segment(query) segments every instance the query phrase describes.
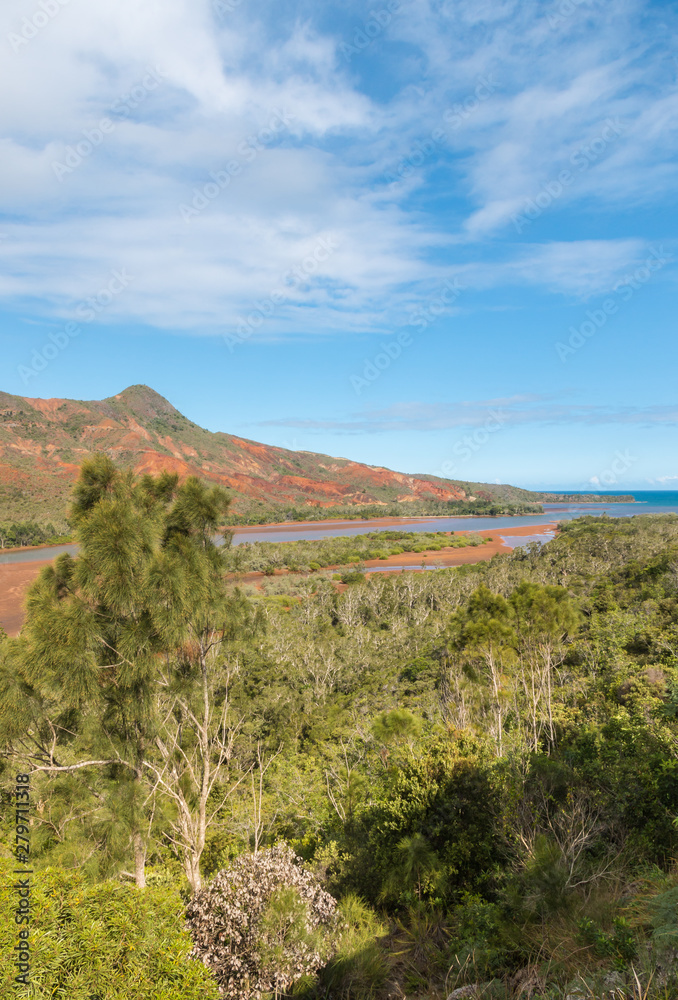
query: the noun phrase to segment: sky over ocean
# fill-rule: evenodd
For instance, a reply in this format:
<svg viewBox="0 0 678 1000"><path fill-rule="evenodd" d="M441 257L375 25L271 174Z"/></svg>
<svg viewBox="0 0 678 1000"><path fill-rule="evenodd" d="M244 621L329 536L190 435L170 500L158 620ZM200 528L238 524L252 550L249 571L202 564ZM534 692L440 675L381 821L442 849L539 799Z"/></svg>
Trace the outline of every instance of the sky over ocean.
<svg viewBox="0 0 678 1000"><path fill-rule="evenodd" d="M619 491L669 489L678 484L675 320L678 108L677 10L673 3L509 0L379 0L374 4L206 0L17 0L0 11L3 86L0 227L1 390L32 397L101 398L146 382L201 425L292 448L326 452L410 472L534 487Z"/></svg>

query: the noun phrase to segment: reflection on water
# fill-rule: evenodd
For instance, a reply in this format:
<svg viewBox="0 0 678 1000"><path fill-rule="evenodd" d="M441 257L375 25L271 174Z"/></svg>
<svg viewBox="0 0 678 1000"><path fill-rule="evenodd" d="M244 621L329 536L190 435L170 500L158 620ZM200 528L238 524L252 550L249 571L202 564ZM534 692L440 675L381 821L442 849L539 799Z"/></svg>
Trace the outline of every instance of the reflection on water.
<svg viewBox="0 0 678 1000"><path fill-rule="evenodd" d="M526 546L533 542L537 542L543 544L555 537L555 531L545 531L547 532L518 536L501 536L503 543L513 549Z"/></svg>

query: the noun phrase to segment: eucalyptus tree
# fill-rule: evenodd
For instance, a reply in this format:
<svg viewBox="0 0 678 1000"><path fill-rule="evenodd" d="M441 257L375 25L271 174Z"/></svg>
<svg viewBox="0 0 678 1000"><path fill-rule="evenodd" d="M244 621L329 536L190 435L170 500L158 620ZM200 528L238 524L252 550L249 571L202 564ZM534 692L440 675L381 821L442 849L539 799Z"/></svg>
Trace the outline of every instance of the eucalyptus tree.
<svg viewBox="0 0 678 1000"><path fill-rule="evenodd" d="M509 669L515 660L515 648L516 636L513 628L512 608L502 596L492 592L482 584L471 596L463 610L457 613L453 624L456 648L469 662L479 665L489 686L491 710L493 718L492 729L498 757L503 754L504 729L507 699L510 687Z"/></svg>
<svg viewBox="0 0 678 1000"><path fill-rule="evenodd" d="M533 750L537 751L542 730L547 728L549 741L552 746L556 738L553 707L554 672L564 659L567 639L574 633L578 625L580 616L568 592L563 586L541 585L523 580L510 596L509 601L514 613L514 626L518 639L518 646L522 668L522 678L531 728L531 744Z"/></svg>

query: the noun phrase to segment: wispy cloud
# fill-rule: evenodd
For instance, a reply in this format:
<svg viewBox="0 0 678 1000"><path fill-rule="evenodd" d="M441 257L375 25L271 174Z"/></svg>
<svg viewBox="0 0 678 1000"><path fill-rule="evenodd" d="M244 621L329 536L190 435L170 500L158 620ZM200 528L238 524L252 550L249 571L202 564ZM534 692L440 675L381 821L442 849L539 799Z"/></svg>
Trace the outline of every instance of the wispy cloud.
<svg viewBox="0 0 678 1000"><path fill-rule="evenodd" d="M24 20L36 12L32 0L20 0L0 12L0 40L6 40L0 83L15 95L0 111L0 213L8 240L1 244L0 300L10 307L55 318L120 262L137 276L134 288L109 316L165 328L221 334L233 327L241 310L268 290L323 232L336 233L340 248L322 273L294 290L265 335L378 332L398 325L412 301L455 273L470 290L520 285L577 297L603 292L643 251L642 238L592 239L585 225L567 241L516 235L510 217L562 170L611 117L624 122L623 135L583 168L551 211L568 213L656 203L677 184L678 94L670 47L676 12L631 1L582 4L562 26L551 26L542 3L409 0L365 56L347 63L340 50L365 10L356 2L313 10L300 4L242 3L224 18L208 0L177 0L141 5L134 0L109 0L65 5L44 29L24 39ZM224 194L187 227L177 209L263 129L276 108L290 115L290 126L247 163ZM149 65L159 68L163 81L70 176L56 177L52 165L89 129L127 97ZM386 181L388 170L436 128L444 133L431 157L400 183ZM456 128L444 114L473 93L482 75L496 78L497 88Z"/></svg>
<svg viewBox="0 0 678 1000"><path fill-rule="evenodd" d="M417 402L401 403L384 409L360 411L344 419L283 419L260 422L257 426L291 427L311 431L329 431L342 434L361 434L391 432L418 431L426 432L481 425L491 412L500 415L502 426L599 425L678 426L678 405L659 405L644 407L623 406L619 407L587 405L557 401L557 397L546 395L525 394L508 397L459 402L454 404Z"/></svg>

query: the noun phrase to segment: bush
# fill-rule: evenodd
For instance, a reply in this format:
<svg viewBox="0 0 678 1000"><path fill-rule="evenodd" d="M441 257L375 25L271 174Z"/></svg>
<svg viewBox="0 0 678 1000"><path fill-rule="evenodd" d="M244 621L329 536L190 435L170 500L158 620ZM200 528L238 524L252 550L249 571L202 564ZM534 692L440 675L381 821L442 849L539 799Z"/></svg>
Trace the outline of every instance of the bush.
<svg viewBox="0 0 678 1000"><path fill-rule="evenodd" d="M491 873L500 856L501 782L487 747L469 740L433 734L417 741L415 753L408 749L408 741L400 739L390 743L389 770L373 787L372 801L360 813L360 825L356 840L356 867L349 887L359 890L370 902L384 900L395 907L406 906L416 898L436 899L440 894L448 905L454 903L462 891L481 892L491 884ZM420 836L430 848L430 872L413 857L410 864L401 861L407 851L406 841ZM385 714L389 726L406 725L396 716L406 714L401 710ZM384 716L375 721L377 739L385 741L380 730L384 727ZM398 889L393 882L399 875L401 883Z"/></svg>
<svg viewBox="0 0 678 1000"><path fill-rule="evenodd" d="M227 868L218 873L208 886L194 896L188 907L188 923L195 942L193 954L214 971L223 995L241 1000L258 999L265 993L281 993L301 978L316 973L329 959L335 948L337 931L336 902L330 894L324 891L316 877L302 866L301 860L285 844L239 857Z"/></svg>
<svg viewBox="0 0 678 1000"><path fill-rule="evenodd" d="M85 1000L219 1000L217 983L209 970L189 957L191 941L183 920L184 905L176 888L166 886L141 889L111 881L91 885L79 871L51 867L31 876L31 907L30 944L31 986L25 990L13 982L18 970L12 965L19 930L13 919L17 903L12 862L0 863L0 996L30 997L35 1000L58 997Z"/></svg>

